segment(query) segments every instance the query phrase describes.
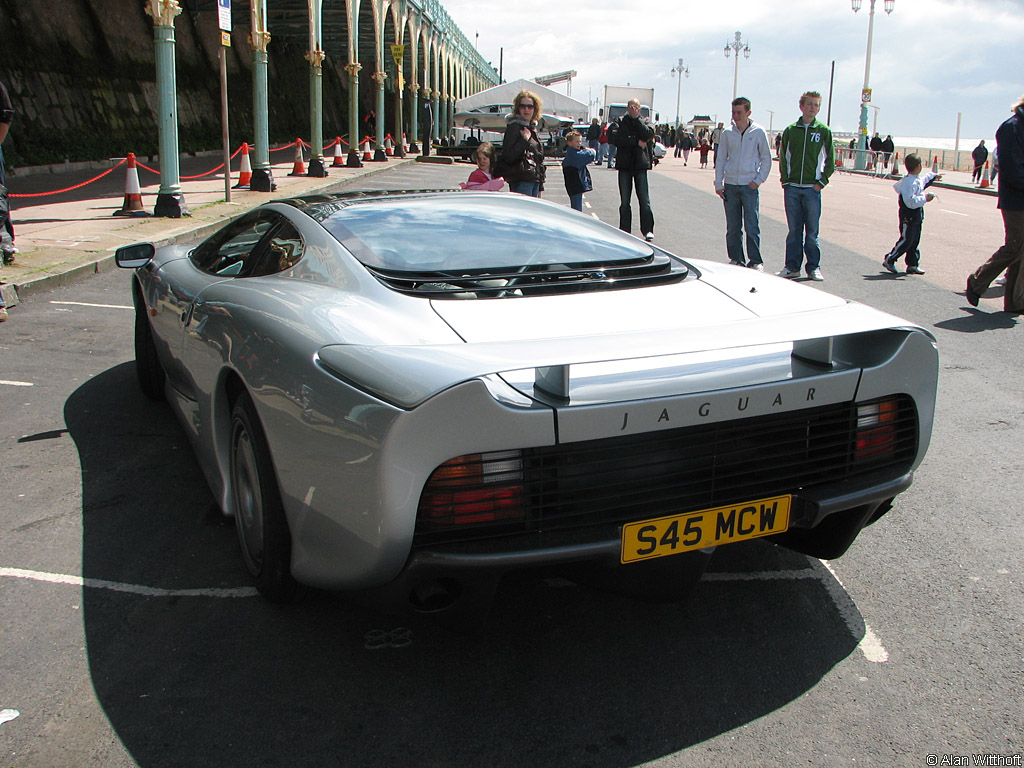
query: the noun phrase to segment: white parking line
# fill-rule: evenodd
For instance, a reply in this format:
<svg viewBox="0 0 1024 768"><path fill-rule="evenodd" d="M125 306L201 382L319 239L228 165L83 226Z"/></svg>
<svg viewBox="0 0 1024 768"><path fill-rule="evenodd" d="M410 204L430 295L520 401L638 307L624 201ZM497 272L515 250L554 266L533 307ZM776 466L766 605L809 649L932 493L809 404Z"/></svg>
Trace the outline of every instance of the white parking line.
<svg viewBox="0 0 1024 768"><path fill-rule="evenodd" d="M107 304L91 303L72 301L60 301L52 300L48 303L59 305L71 305L88 307L101 308L131 309L135 308L131 306Z"/></svg>
<svg viewBox="0 0 1024 768"><path fill-rule="evenodd" d="M892 200L891 196L885 196L879 195L872 193L868 193L870 194L870 196L886 200Z"/></svg>
<svg viewBox="0 0 1024 768"><path fill-rule="evenodd" d="M44 572L14 568L0 567L0 577L20 578L28 580L82 587L96 588L151 597L208 597L225 598L254 597L258 595L257 589L251 587L180 589L164 589L82 577L74 575Z"/></svg>
<svg viewBox="0 0 1024 768"><path fill-rule="evenodd" d="M959 212L953 211L946 209L938 209L942 212L965 217L967 217L970 215Z"/></svg>
<svg viewBox="0 0 1024 768"><path fill-rule="evenodd" d="M19 387L30 387L35 385L30 382L26 382L10 380L0 380L0 385L14 386Z"/></svg>

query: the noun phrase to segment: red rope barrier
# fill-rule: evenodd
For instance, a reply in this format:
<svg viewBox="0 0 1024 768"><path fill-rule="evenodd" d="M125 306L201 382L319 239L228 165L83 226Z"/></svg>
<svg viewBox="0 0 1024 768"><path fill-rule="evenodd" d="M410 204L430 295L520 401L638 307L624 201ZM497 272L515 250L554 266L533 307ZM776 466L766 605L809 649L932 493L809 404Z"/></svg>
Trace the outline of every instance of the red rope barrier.
<svg viewBox="0 0 1024 768"><path fill-rule="evenodd" d="M126 162L128 158L123 158L118 164L89 180L67 188L48 192L34 193L10 193L7 197L14 198L27 198L40 197L54 195L74 190L85 186L104 177Z"/></svg>

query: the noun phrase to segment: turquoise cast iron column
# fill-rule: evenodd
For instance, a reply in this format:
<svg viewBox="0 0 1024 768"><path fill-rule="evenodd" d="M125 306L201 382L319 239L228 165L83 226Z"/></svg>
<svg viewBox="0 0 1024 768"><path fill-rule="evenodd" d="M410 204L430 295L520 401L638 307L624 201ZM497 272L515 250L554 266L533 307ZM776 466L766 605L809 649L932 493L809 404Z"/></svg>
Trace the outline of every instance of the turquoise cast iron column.
<svg viewBox="0 0 1024 768"><path fill-rule="evenodd" d="M321 0L316 0L310 3L310 49L305 56L310 63L310 107L311 129L311 145L308 176L322 178L328 175L323 154L323 110L322 65L325 55L322 49L322 7Z"/></svg>
<svg viewBox="0 0 1024 768"><path fill-rule="evenodd" d="M175 56L174 17L182 11L175 0L153 0L147 9L154 20L154 35L159 117L158 121L160 169L160 185L153 215L175 218L190 215L181 191L178 155Z"/></svg>
<svg viewBox="0 0 1024 768"><path fill-rule="evenodd" d="M266 28L266 0L251 0L251 20L252 24L250 39L253 49L253 88L254 148L250 189L254 191L269 192L277 189L273 179L269 155L268 61L267 46L271 37Z"/></svg>

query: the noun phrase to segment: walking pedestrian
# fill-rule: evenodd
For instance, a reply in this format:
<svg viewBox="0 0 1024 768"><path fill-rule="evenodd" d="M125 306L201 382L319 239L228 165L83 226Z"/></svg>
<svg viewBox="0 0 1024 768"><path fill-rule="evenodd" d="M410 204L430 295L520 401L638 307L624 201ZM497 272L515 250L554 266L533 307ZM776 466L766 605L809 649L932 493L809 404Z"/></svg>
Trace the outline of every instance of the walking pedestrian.
<svg viewBox="0 0 1024 768"><path fill-rule="evenodd" d="M750 119L751 103L745 96L732 100L732 126L722 133L720 145L722 163L715 168L715 191L723 200L727 222L726 238L727 252L732 265L747 266L758 271L764 270L759 244L759 188L768 177L772 163L771 154L765 129ZM746 259L743 248L743 233L745 229L746 235Z"/></svg>
<svg viewBox="0 0 1024 768"><path fill-rule="evenodd" d="M639 208L641 232L646 240L653 240L654 220L650 199L647 171L653 166L652 146L655 132L650 119L641 115L641 103L635 98L628 101L626 114L616 118L609 130L609 143L617 147L616 168L618 172L620 203L619 211L620 215L619 228L626 232L631 232L632 213L631 208L631 198L635 187Z"/></svg>
<svg viewBox="0 0 1024 768"><path fill-rule="evenodd" d="M722 122L719 122L716 128L711 133L711 142L713 149L714 167L717 167L717 160L721 136L724 130Z"/></svg>
<svg viewBox="0 0 1024 768"><path fill-rule="evenodd" d="M601 130L601 126L597 118L593 118L591 124L587 130L586 138L589 148L595 150L595 157L598 157L597 164L600 165L599 153Z"/></svg>
<svg viewBox="0 0 1024 768"><path fill-rule="evenodd" d="M942 176L930 171L922 173L922 160L917 154L911 153L904 160L907 175L893 185L898 195L898 204L900 231L900 236L893 248L883 259L883 267L893 274L897 273L896 264L901 255L905 257L907 275L923 275L924 271L920 267L920 256L919 245L921 237L924 217L924 205L935 198L935 194L925 191L927 187Z"/></svg>
<svg viewBox="0 0 1024 768"><path fill-rule="evenodd" d="M972 182L979 182L981 178L983 167L988 158L988 150L985 146L984 140L980 140L979 144L972 152L972 158L974 163L974 167L972 177Z"/></svg>
<svg viewBox="0 0 1024 768"><path fill-rule="evenodd" d="M14 111L7 91L4 84L0 81L0 252L2 256L0 262L4 265L13 263L16 250L14 244L13 229L11 225L6 184L5 167L2 145L8 133L10 125L14 117ZM8 312L0 289L0 324L8 319Z"/></svg>
<svg viewBox="0 0 1024 768"><path fill-rule="evenodd" d="M821 193L835 169L833 138L830 128L816 119L821 106L821 95L816 91L806 91L800 98L801 118L784 129L779 163L780 181L784 189L784 202L788 226L785 267L776 274L790 279L800 277L801 264L806 256L806 274L812 281L823 281L820 265L819 227L821 207Z"/></svg>
<svg viewBox="0 0 1024 768"><path fill-rule="evenodd" d="M1014 107L1012 116L1002 123L995 134L1001 170L998 187L998 205L1003 219L1005 234L1005 242L989 259L967 278L966 291L967 301L973 306L978 306L980 298L988 288L991 282L1005 269L1006 277L1003 305L1006 312L1024 312L1024 95Z"/></svg>

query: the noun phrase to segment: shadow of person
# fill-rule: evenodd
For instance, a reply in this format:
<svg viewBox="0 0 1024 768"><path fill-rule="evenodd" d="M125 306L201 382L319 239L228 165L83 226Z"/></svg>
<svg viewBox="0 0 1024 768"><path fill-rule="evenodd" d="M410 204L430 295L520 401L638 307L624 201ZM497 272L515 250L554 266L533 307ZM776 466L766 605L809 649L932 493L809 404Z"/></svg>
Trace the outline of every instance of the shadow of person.
<svg viewBox="0 0 1024 768"><path fill-rule="evenodd" d="M249 585L231 525L216 512L199 467L167 405L150 403L139 394L131 364L110 369L80 386L65 403L66 425L77 447L82 471L83 573L89 580L82 601L88 663L96 696L117 736L138 766L253 765L436 766L627 766L654 760L749 723L803 696L856 647L865 630L854 609L838 607L822 566L763 541L721 547L712 563L713 574L686 601L657 605L582 588L546 573L519 574L503 581L488 625L476 636L454 635L427 621L398 622L321 592L297 606L273 606L236 589Z"/></svg>
<svg viewBox="0 0 1024 768"><path fill-rule="evenodd" d="M967 314L935 323L936 328L964 333L976 333L994 330L1016 328L1020 323L1015 319L1020 313L1000 311L990 313L971 307L962 307Z"/></svg>

